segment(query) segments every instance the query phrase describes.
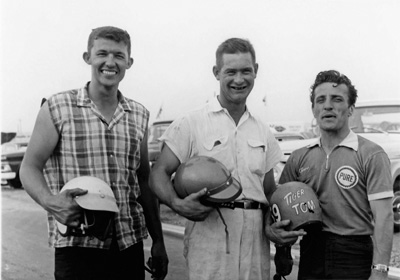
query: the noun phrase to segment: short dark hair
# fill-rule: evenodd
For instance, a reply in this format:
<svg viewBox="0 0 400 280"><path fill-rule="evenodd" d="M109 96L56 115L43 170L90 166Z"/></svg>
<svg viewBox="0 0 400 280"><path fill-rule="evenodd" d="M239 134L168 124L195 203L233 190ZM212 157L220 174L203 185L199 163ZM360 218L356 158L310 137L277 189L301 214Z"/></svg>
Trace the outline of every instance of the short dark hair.
<svg viewBox="0 0 400 280"><path fill-rule="evenodd" d="M327 82L339 84L345 84L348 88L348 94L349 106L355 105L358 95L357 96L357 91L349 78L343 74L335 70L329 70L325 71L322 71L317 75L314 83L310 88L310 100L312 104L313 107L314 105L315 91L316 87L317 87L323 83Z"/></svg>
<svg viewBox="0 0 400 280"><path fill-rule="evenodd" d="M127 31L121 29L116 27L110 26L102 26L104 27L100 27L93 29L89 36L88 40L88 44L87 47L89 55L94 44L94 40L101 38L115 41L116 43L122 42L126 44L128 52L129 57L131 53L131 43L130 36Z"/></svg>
<svg viewBox="0 0 400 280"><path fill-rule="evenodd" d="M216 65L218 69L221 69L222 63L222 58L223 54L247 53L249 52L251 55L253 62L254 66L256 63L256 58L255 51L252 45L249 41L249 40L237 38L230 38L225 41L218 46L216 53Z"/></svg>

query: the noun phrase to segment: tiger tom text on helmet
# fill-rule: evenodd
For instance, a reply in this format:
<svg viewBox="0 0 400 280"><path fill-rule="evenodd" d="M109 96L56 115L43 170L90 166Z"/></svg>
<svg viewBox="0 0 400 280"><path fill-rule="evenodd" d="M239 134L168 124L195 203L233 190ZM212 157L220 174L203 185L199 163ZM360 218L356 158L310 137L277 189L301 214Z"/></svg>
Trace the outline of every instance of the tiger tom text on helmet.
<svg viewBox="0 0 400 280"><path fill-rule="evenodd" d="M304 228L308 225L322 222L322 214L320 205L317 196L311 188L302 182L287 182L287 183L280 185L273 194L270 201L271 207L271 214L274 220L275 221L290 220L291 222L286 229L290 231Z"/></svg>

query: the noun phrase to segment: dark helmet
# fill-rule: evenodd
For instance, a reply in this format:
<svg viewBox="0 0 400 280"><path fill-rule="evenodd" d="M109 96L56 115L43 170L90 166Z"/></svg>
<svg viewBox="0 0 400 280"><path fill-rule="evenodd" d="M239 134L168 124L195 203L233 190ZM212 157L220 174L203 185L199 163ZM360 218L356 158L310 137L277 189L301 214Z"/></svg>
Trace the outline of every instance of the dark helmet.
<svg viewBox="0 0 400 280"><path fill-rule="evenodd" d="M303 228L310 224L318 223L322 223L322 211L317 197L313 190L307 185L301 182L288 182L278 186L276 190L272 195L270 202L271 206L271 215L275 221L290 220L291 222L287 228L288 231L297 230Z"/></svg>
<svg viewBox="0 0 400 280"><path fill-rule="evenodd" d="M174 183L174 187L179 197L184 198L190 194L197 192L207 187L209 194L203 198L204 202L219 203L230 202L237 198L242 193L242 188L239 182L234 178L226 167L222 163L215 159L207 156L195 156L180 165L175 174Z"/></svg>

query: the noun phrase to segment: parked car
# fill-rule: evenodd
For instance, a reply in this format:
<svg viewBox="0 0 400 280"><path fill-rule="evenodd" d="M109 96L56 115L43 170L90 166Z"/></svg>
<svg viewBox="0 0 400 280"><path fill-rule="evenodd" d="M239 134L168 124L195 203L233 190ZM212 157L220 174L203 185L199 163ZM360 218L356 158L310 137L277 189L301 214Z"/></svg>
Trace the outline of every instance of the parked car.
<svg viewBox="0 0 400 280"><path fill-rule="evenodd" d="M291 132L281 132L279 133L274 133L275 139L279 141L279 142L284 141L301 140L305 139L305 137L303 134Z"/></svg>
<svg viewBox="0 0 400 280"><path fill-rule="evenodd" d="M1 179L2 185L8 185L14 188L21 188L22 186L19 176L19 169L29 141L29 136L17 136L9 142L2 144L1 164Z"/></svg>
<svg viewBox="0 0 400 280"><path fill-rule="evenodd" d="M161 150L161 146L162 144L159 140L159 139L168 127L172 122L172 120L163 120L161 121L156 121L149 127L148 144L148 152L150 164L153 165L157 159L160 154Z"/></svg>
<svg viewBox="0 0 400 280"><path fill-rule="evenodd" d="M388 155L391 163L392 182L394 194L393 202L394 220L394 228L396 232L400 230L400 100L390 100L388 101L380 101L358 102L350 120L350 126L352 130L363 137L376 143L382 147ZM279 164L275 167L274 172L276 182L278 182L285 163L293 150L306 146L316 140L310 139L279 142L281 148L284 156Z"/></svg>

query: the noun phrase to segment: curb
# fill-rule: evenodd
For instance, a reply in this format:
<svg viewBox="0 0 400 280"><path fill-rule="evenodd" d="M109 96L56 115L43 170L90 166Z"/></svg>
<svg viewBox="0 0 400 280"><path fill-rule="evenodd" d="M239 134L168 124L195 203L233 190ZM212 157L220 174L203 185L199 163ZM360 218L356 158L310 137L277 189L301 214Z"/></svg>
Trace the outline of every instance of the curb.
<svg viewBox="0 0 400 280"><path fill-rule="evenodd" d="M184 234L184 227L163 223L162 223L162 228L164 233L177 238L183 238ZM389 268L389 274L388 272L389 279L394 279L392 280L398 279L400 280L400 268L392 267ZM294 264L298 266L300 257L300 253L299 250L295 249L292 248L292 251L291 251L294 263ZM271 257L272 259L275 255L275 246L270 246Z"/></svg>
<svg viewBox="0 0 400 280"><path fill-rule="evenodd" d="M162 223L162 229L164 233L177 238L183 238L184 234L184 227L180 226L178 226L170 224Z"/></svg>

